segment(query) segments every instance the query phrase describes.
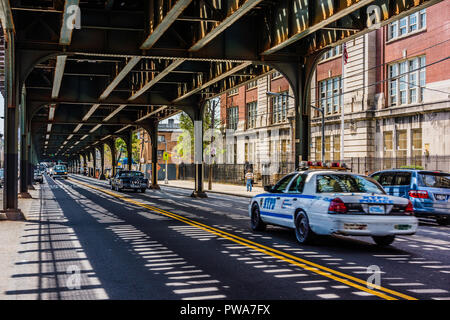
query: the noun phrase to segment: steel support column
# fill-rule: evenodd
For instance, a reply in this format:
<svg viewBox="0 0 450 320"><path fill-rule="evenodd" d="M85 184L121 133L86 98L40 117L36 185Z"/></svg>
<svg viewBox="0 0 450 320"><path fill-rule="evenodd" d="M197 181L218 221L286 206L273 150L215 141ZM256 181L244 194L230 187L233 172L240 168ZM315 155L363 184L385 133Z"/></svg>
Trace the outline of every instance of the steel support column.
<svg viewBox="0 0 450 320"><path fill-rule="evenodd" d="M96 178L96 170L97 166L96 159L96 149L94 148L92 149L93 163L93 172L92 177L95 178Z"/></svg>
<svg viewBox="0 0 450 320"><path fill-rule="evenodd" d="M105 142L105 144L107 144L109 146L111 154L111 176L110 178L115 176L116 172L116 153L115 142L115 138L112 138Z"/></svg>
<svg viewBox="0 0 450 320"><path fill-rule="evenodd" d="M99 180L106 180L104 173L105 172L104 167L104 145L102 144L99 148L100 155L101 159L100 162L101 160L100 166L101 170L99 176Z"/></svg>
<svg viewBox="0 0 450 320"><path fill-rule="evenodd" d="M311 109L310 92L311 78L318 60L320 53L304 59L304 63L294 64L296 63L277 63L273 64L273 67L282 73L288 81L293 91L295 107L295 117L293 130L295 131L292 136L296 139L293 143L294 149L293 151L295 159L295 169L299 166L300 161L309 160L310 150L310 115Z"/></svg>
<svg viewBox="0 0 450 320"><path fill-rule="evenodd" d="M128 170L132 171L132 138L133 132L130 130L129 130L126 136L125 143L126 141L127 155L127 164Z"/></svg>
<svg viewBox="0 0 450 320"><path fill-rule="evenodd" d="M88 168L87 157L86 153L84 153L82 154L83 158L83 175L88 175Z"/></svg>
<svg viewBox="0 0 450 320"><path fill-rule="evenodd" d="M208 196L204 191L203 180L203 106L195 110L193 119L194 125L194 152L195 174L195 188L190 197L205 198Z"/></svg>
<svg viewBox="0 0 450 320"><path fill-rule="evenodd" d="M23 215L18 207L18 119L18 102L19 98L18 81L15 65L15 36L13 30L6 30L7 38L5 42L5 104L4 103L5 110L4 133L5 131L4 144L4 179L3 202L3 209L7 218L13 220L22 219Z"/></svg>
<svg viewBox="0 0 450 320"><path fill-rule="evenodd" d="M151 183L149 187L150 189L159 190L160 188L158 184L158 148L158 123L155 121L147 125L146 129L149 135L151 142L151 159L152 163L151 172Z"/></svg>
<svg viewBox="0 0 450 320"><path fill-rule="evenodd" d="M28 176L32 174L28 165L30 158L28 146L28 130L29 128L26 122L26 114L25 97L25 93L23 89L20 96L19 108L20 122L20 185L20 189L19 198L32 198L28 192Z"/></svg>
<svg viewBox="0 0 450 320"><path fill-rule="evenodd" d="M38 161L34 161L35 155L35 151L34 153L31 144L32 143L31 134L30 130L28 130L27 137L27 145L28 153L27 151L28 156L27 169L27 180L28 188L29 190L33 190L35 189L33 185L34 180L33 163Z"/></svg>

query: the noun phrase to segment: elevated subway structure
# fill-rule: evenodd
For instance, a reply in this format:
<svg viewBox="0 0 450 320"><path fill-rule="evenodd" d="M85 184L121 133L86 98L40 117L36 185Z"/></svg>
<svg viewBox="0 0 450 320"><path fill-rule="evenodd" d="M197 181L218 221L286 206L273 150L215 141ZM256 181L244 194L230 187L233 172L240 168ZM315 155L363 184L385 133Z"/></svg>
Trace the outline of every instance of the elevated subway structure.
<svg viewBox="0 0 450 320"><path fill-rule="evenodd" d="M66 161L71 169L79 167L80 156L86 160L98 147L104 164L103 144L109 144L113 158L116 152L113 140L119 136L125 141L131 157L131 134L137 127L148 131L152 144L152 188L158 188L156 170L157 162L157 123L181 111L186 112L199 127L194 138L197 151L202 148L201 120L206 101L234 87L256 79L275 68L285 76L292 87L295 99L295 160L308 158L310 134L310 114L308 91L311 76L320 55L329 48L357 37L375 28L439 2L435 0L358 0L341 1L319 0L312 1L298 0L271 1L267 0L183 0L173 1L101 0L93 1L71 0L0 0L0 17L2 22L5 64L4 73L5 121L5 170L4 211L12 217L18 212L18 193L25 194L32 183L32 166L38 162L49 159ZM196 172L194 196L204 196L202 174L202 151L195 156ZM20 166L20 182L16 175ZM20 142L20 164L18 151Z"/></svg>

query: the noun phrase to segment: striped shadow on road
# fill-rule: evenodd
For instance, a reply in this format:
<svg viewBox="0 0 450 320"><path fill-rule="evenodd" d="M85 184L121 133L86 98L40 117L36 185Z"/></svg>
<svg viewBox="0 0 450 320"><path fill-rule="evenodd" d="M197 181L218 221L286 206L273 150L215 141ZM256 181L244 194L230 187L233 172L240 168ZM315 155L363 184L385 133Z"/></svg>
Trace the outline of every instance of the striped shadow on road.
<svg viewBox="0 0 450 320"><path fill-rule="evenodd" d="M195 227L220 237L267 255L286 262L303 269L352 287L364 292L369 295L373 295L386 300L397 300L401 299L408 300L418 300L415 298L407 295L381 286L371 285L371 288L367 287L367 281L355 277L290 254L286 252L257 243L211 226L206 225L191 219L135 200L123 194L119 194L106 189L94 186L69 178L73 182L104 193L113 197L118 198L126 202L136 205Z"/></svg>

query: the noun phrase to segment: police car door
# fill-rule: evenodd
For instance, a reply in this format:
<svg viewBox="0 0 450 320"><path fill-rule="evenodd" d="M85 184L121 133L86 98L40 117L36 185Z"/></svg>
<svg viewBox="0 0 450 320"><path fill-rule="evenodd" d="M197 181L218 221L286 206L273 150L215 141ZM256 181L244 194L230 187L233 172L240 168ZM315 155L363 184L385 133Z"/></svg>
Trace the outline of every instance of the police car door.
<svg viewBox="0 0 450 320"><path fill-rule="evenodd" d="M293 178L288 186L287 190L280 204L280 213L284 214L286 218L283 221L285 226L290 227L294 227L294 214L297 208L305 208L305 197L302 195L307 175L302 173L297 175Z"/></svg>
<svg viewBox="0 0 450 320"><path fill-rule="evenodd" d="M281 225L286 225L289 217L283 213L281 209L281 205L285 197L284 197L287 187L291 180L298 174L289 174L281 179L272 189L270 193L265 196L260 213L263 217L263 219L269 223Z"/></svg>

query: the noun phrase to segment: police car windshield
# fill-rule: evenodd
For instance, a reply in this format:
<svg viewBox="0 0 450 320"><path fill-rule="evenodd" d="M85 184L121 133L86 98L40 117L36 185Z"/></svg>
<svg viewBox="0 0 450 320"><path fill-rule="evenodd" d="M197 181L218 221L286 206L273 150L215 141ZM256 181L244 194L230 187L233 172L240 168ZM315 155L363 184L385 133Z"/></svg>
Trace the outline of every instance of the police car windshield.
<svg viewBox="0 0 450 320"><path fill-rule="evenodd" d="M384 190L374 182L371 181L367 178L360 176L355 175L337 174L326 174L322 175L317 175L317 193L368 193L385 194Z"/></svg>

